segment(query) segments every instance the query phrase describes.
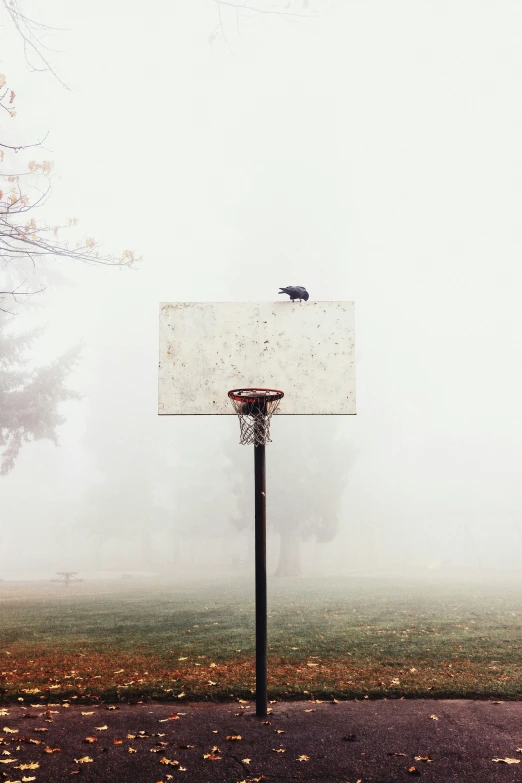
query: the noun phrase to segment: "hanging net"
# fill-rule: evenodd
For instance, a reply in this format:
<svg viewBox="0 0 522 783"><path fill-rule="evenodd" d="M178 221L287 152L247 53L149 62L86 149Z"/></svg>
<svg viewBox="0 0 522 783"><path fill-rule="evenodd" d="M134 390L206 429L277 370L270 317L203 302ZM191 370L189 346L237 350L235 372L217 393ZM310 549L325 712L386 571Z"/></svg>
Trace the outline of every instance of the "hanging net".
<svg viewBox="0 0 522 783"><path fill-rule="evenodd" d="M244 445L248 444L263 445L271 441L270 434L270 421L284 395L283 391L268 389L236 389L227 393L238 416L240 425L240 444Z"/></svg>

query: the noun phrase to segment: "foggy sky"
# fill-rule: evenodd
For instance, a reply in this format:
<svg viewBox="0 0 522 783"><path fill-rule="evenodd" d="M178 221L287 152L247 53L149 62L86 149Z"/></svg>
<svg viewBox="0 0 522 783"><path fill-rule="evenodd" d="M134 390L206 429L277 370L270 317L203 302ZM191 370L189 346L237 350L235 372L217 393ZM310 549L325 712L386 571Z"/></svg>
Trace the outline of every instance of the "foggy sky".
<svg viewBox="0 0 522 783"><path fill-rule="evenodd" d="M159 301L272 300L280 285L305 284L314 299L347 299L356 301L357 416L339 419L339 429L357 454L344 491L337 547L354 566L374 562L379 569L423 567L450 557L454 565L516 568L521 550L522 496L521 315L522 105L520 100L522 9L516 2L343 2L319 18L299 21L264 15L242 18L238 29L233 11L223 9L224 32L209 42L219 22L213 1L134 3L92 1L86 5L47 0L40 8L43 19L68 31L55 34L59 72L72 89L67 92L48 75L27 72L15 34L3 27L0 68L16 91L20 133L39 136L46 131L57 174L49 216L79 216L82 230L104 241L108 250L131 247L145 258L133 271L58 265L68 280L43 293L39 309L20 313L20 323L46 323L38 359L44 362L82 339L81 362L70 383L84 398L64 405L68 422L60 429L60 449L45 441L25 447L12 474L2 480L1 565L11 567L26 558L60 568L60 530L79 524L91 488L148 471L158 505L170 512L176 507L175 464L205 457L219 487L227 470L220 455L220 442L237 434L234 419L157 417L157 325ZM291 438L293 422L275 422L272 435ZM83 544L80 536L71 544L70 563Z"/></svg>

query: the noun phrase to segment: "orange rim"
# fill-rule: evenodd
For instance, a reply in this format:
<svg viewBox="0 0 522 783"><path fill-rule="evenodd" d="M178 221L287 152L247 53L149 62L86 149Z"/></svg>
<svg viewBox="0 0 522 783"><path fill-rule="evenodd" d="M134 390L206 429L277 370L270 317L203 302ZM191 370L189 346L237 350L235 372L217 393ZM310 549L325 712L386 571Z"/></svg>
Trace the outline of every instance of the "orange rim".
<svg viewBox="0 0 522 783"><path fill-rule="evenodd" d="M261 388L244 388L228 391L228 397L238 402L242 402L253 403L262 399L274 401L282 399L284 396L284 392L280 390Z"/></svg>

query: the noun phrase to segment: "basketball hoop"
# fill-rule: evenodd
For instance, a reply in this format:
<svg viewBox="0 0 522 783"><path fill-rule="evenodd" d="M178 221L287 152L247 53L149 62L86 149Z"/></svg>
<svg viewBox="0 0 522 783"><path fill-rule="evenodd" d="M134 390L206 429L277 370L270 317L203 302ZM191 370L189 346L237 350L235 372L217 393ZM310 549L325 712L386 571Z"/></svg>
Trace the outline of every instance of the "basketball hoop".
<svg viewBox="0 0 522 783"><path fill-rule="evenodd" d="M270 421L284 395L283 391L270 389L256 389L248 388L228 391L228 395L238 416L240 425L240 445L254 444L256 446L263 445L271 441L270 436Z"/></svg>

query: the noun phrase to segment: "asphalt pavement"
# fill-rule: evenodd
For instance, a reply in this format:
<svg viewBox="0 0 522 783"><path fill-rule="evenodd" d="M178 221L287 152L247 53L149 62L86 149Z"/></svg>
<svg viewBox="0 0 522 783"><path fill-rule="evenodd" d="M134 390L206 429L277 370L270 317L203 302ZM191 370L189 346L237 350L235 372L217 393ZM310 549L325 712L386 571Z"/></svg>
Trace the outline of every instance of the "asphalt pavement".
<svg viewBox="0 0 522 783"><path fill-rule="evenodd" d="M294 781L341 783L389 783L420 778L433 782L488 783L522 781L522 753L522 702L491 702L463 700L413 700L281 702L270 704L272 711L266 718L255 717L255 702L145 704L92 706L30 703L30 697L21 705L0 707L0 782L63 783L77 778L85 783L154 783L183 780L187 783L237 783L241 781L279 783Z"/></svg>

